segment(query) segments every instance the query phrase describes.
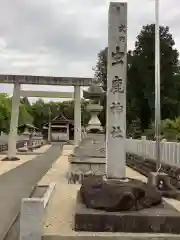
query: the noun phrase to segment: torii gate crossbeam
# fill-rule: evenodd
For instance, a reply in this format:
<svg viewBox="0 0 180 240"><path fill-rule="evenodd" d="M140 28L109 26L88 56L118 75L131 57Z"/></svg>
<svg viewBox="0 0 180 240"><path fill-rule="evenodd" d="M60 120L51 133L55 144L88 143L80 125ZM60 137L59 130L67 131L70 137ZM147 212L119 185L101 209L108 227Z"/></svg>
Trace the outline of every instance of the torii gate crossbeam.
<svg viewBox="0 0 180 240"><path fill-rule="evenodd" d="M12 107L11 116L10 129L8 141L8 159L12 160L17 158L16 157L16 150L17 130L19 113L20 97L22 93L23 95L23 91L21 91L21 84L51 85L62 86L74 86L74 101L75 99L74 116L75 124L74 131L75 129L74 138L74 142L76 146L78 145L81 140L81 106L80 95L81 91L80 90L81 86L90 86L92 83L92 78L64 77L49 77L41 76L19 75L2 75L1 73L0 78L0 83L5 83L14 84L14 87L12 99ZM24 91L24 94L27 94L27 91ZM43 94L40 91L39 92L39 94ZM55 95L57 94L56 92Z"/></svg>

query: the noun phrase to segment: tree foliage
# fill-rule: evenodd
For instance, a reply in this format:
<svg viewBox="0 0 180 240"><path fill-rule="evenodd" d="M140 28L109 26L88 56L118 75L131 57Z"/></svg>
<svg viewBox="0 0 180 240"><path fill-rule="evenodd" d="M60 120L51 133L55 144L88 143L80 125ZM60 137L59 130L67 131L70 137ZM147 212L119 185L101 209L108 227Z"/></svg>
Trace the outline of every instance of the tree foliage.
<svg viewBox="0 0 180 240"><path fill-rule="evenodd" d="M8 96L7 94L0 94L0 131L7 132L9 128L10 119L11 111L11 101Z"/></svg>
<svg viewBox="0 0 180 240"><path fill-rule="evenodd" d="M137 40L135 44L135 50L132 52L131 65L128 70L128 88L127 95L128 101L130 105L131 110L133 106L135 100L137 108L136 112L141 120L142 124L142 129L146 129L149 125L154 119L155 93L155 28L154 24L143 26L143 27L140 33L137 37ZM160 29L160 52L161 66L160 70L161 80L161 107L162 119L168 118L172 118L179 115L179 110L178 112L179 106L178 100L174 94L177 90L175 86L179 88L179 84L177 85L177 75L179 72L178 51L174 47L175 42L174 41L171 34L169 32L169 28L161 26Z"/></svg>
<svg viewBox="0 0 180 240"><path fill-rule="evenodd" d="M134 49L127 52L127 124L128 132L136 122L139 129L139 120L140 122L140 127L142 132L148 129L152 122L154 122L155 113L155 24L142 26L142 29L137 37L135 44ZM162 119L168 118L173 119L180 115L180 85L179 62L178 58L179 56L178 50L174 48L175 43L168 27L160 26L160 52L161 66L160 70L161 78L161 109ZM101 80L105 90L107 87L107 48L99 52L95 73L95 76Z"/></svg>
<svg viewBox="0 0 180 240"><path fill-rule="evenodd" d="M39 99L34 103L31 104L28 99L29 98L23 98L20 100L19 117L19 125L22 124L28 123L32 124L41 130L44 124L44 123L48 122L51 117L51 120L62 113L63 113L66 118L70 120L74 120L74 101L56 102L45 102L41 99ZM0 131L2 131L8 133L10 125L11 109L11 98L6 94L0 94ZM81 120L83 125L87 124L90 118L90 114L87 110L87 106L88 102L83 100L82 99L81 106L82 118Z"/></svg>

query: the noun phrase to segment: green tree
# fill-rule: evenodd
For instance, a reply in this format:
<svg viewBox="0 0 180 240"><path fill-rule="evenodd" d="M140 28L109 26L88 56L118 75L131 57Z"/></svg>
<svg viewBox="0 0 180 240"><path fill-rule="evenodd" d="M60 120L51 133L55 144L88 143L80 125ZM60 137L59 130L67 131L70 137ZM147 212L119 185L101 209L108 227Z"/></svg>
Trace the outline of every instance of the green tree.
<svg viewBox="0 0 180 240"><path fill-rule="evenodd" d="M141 138L142 133L141 130L141 122L139 118L136 118L138 119L132 121L128 128L128 132L127 130L128 135L132 137L133 138L138 139L136 138Z"/></svg>
<svg viewBox="0 0 180 240"><path fill-rule="evenodd" d="M2 131L8 133L9 129L10 122L11 110L11 101L7 94L2 94L1 92L0 97L0 131Z"/></svg>
<svg viewBox="0 0 180 240"><path fill-rule="evenodd" d="M95 70L95 78L99 80L102 84L102 86L105 92L107 91L107 64L108 48L106 47L98 53L98 57ZM98 116L101 122L102 126L105 126L106 124L106 95L105 95L101 102L102 107L103 105L103 109L99 114L99 116Z"/></svg>
<svg viewBox="0 0 180 240"><path fill-rule="evenodd" d="M101 83L102 81L102 86L105 92L107 89L107 62L108 48L106 47L105 49L101 50L98 54L98 59L96 65L95 72L95 76Z"/></svg>
<svg viewBox="0 0 180 240"><path fill-rule="evenodd" d="M130 110L133 109L134 102L137 107L136 110L136 114L141 120L143 130L144 129L148 128L149 125L154 118L155 80L155 24L143 26L143 27L140 33L137 37L137 40L135 44L135 49L132 54L131 62L130 66L128 70L128 85L127 96L130 106ZM178 52L174 47L175 42L174 41L168 27L160 26L160 43L161 69L160 68L161 75L161 101L162 119L169 117L173 118L178 115L179 109L178 99L176 99L174 93L177 92L177 82L174 76L179 73L179 69Z"/></svg>
<svg viewBox="0 0 180 240"><path fill-rule="evenodd" d="M30 112L32 116L34 121L33 122L35 126L41 129L42 129L44 123L48 122L49 121L49 117L51 117L51 120L57 116L58 116L61 114L63 114L66 118L70 120L74 120L74 100L61 102L54 102L52 101L45 103L42 99L38 99L33 105L32 103L31 109L28 111ZM88 112L86 107L88 103L87 101L81 100L81 110L82 116L81 121L82 119L82 124L87 124L89 120L90 116L89 112ZM51 116L49 115L49 111L51 112Z"/></svg>
<svg viewBox="0 0 180 240"><path fill-rule="evenodd" d="M33 123L37 128L42 129L42 126L45 121L47 121L48 118L47 117L48 112L46 112L44 106L45 104L43 100L42 99L38 99L33 105L32 103L31 109L32 110L30 110L33 117Z"/></svg>
<svg viewBox="0 0 180 240"><path fill-rule="evenodd" d="M33 123L33 117L29 112L25 104L21 104L20 106L19 113L19 119L18 123L19 125L24 124L30 123L29 124Z"/></svg>
<svg viewBox="0 0 180 240"><path fill-rule="evenodd" d="M127 53L127 128L129 128L130 124L138 118L141 122L141 129L144 130L148 128L152 121L154 121L155 103L155 31L155 27L154 23L149 25L143 26L141 31L137 37L134 50ZM160 37L161 75L161 105L162 119L169 118L173 119L180 114L180 78L179 69L178 52L174 47L175 43L168 27L160 26ZM107 87L107 48L99 52L95 72L95 76L102 81L105 91ZM101 119L105 118L105 111L101 113ZM106 100L104 100L103 105L105 109Z"/></svg>
<svg viewBox="0 0 180 240"><path fill-rule="evenodd" d="M176 141L180 139L180 117L175 118L174 120L168 119L163 120L161 126L162 131L164 138L170 141Z"/></svg>

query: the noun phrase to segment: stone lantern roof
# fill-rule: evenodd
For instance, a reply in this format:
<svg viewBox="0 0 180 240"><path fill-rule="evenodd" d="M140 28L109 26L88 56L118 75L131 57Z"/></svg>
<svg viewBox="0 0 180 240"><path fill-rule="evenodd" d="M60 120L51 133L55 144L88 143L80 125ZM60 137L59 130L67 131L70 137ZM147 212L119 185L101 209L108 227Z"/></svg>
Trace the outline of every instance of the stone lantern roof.
<svg viewBox="0 0 180 240"><path fill-rule="evenodd" d="M94 84L93 85L89 87L87 91L83 91L83 97L86 99L100 98L105 95L105 93L102 88L101 86L98 86Z"/></svg>

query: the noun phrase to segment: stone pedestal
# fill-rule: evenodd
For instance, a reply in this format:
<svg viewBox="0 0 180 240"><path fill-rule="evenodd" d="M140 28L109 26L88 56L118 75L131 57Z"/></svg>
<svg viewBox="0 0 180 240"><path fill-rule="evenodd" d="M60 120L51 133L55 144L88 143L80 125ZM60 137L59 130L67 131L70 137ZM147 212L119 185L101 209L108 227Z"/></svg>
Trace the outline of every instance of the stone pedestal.
<svg viewBox="0 0 180 240"><path fill-rule="evenodd" d="M76 183L80 184L85 176L88 175L105 175L105 135L103 134L87 134L87 136L83 139L78 147L76 147L73 154L69 156L69 162L70 164L68 176L68 182L72 184Z"/></svg>
<svg viewBox="0 0 180 240"><path fill-rule="evenodd" d="M75 231L103 232L109 232L142 233L161 233L180 234L180 227L179 229L180 221L180 212L164 201L160 205L150 208L137 211L110 212L109 212L87 208L82 202L81 198L77 198L77 203L75 213Z"/></svg>
<svg viewBox="0 0 180 240"><path fill-rule="evenodd" d="M157 173L158 172L151 172L148 177L148 184L152 186L156 186L157 189L161 192L162 196L170 198L173 198L179 200L180 198L180 191L176 187L171 184L171 180L169 176L165 173L161 172Z"/></svg>
<svg viewBox="0 0 180 240"><path fill-rule="evenodd" d="M153 185L151 186L156 186L161 188L161 185L163 185L163 181L168 181L169 183L169 176L166 174L162 172L157 172L159 173L155 172L151 172L150 174L149 172L148 180L148 184Z"/></svg>
<svg viewBox="0 0 180 240"><path fill-rule="evenodd" d="M92 176L84 180L77 196L77 199L75 213L75 231L105 232L148 233L164 233L179 234L180 230L179 226L180 222L180 212L169 203L166 199L162 198L162 194L156 187L140 181L126 178L126 179L111 180L96 176Z"/></svg>

